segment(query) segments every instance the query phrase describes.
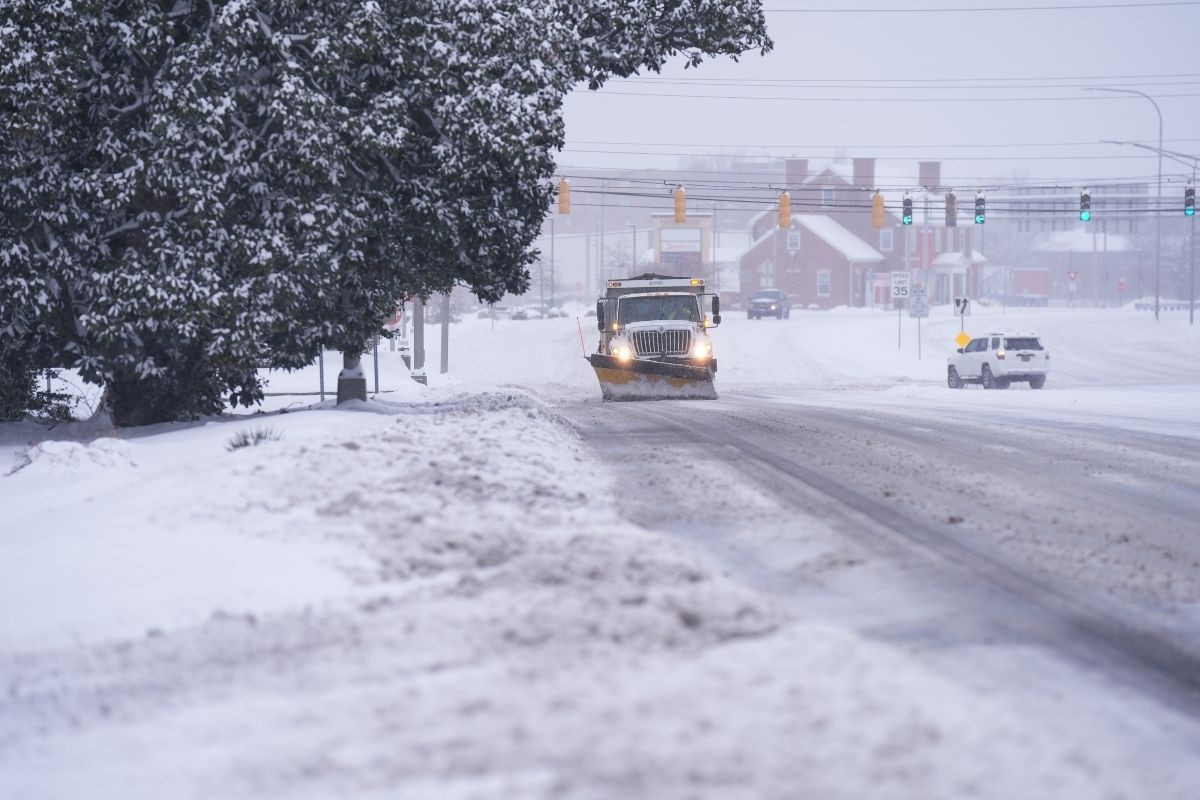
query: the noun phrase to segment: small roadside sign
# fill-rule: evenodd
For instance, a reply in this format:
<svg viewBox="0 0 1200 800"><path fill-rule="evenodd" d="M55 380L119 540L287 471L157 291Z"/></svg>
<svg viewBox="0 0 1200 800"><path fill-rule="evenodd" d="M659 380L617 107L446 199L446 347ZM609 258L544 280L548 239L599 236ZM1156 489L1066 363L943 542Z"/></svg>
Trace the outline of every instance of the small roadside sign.
<svg viewBox="0 0 1200 800"><path fill-rule="evenodd" d="M1075 281L1078 275L1078 270L1068 270L1067 275L1070 281L1073 282Z"/></svg>
<svg viewBox="0 0 1200 800"><path fill-rule="evenodd" d="M910 287L909 310L909 314L910 318L928 318L929 314L929 307L926 287Z"/></svg>
<svg viewBox="0 0 1200 800"><path fill-rule="evenodd" d="M969 316L971 315L971 309L969 297L953 297L954 311L955 315L962 317Z"/></svg>
<svg viewBox="0 0 1200 800"><path fill-rule="evenodd" d="M911 273L893 271L891 274L892 299L904 299L910 297L911 279Z"/></svg>
<svg viewBox="0 0 1200 800"><path fill-rule="evenodd" d="M955 341L959 347L964 347L970 342L972 337L963 331L956 336Z"/></svg>

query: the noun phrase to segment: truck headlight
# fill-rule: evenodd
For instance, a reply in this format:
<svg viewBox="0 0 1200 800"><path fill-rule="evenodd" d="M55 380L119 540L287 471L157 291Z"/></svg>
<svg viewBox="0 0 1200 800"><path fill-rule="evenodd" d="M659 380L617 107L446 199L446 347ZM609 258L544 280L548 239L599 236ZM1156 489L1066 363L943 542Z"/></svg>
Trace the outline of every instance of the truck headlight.
<svg viewBox="0 0 1200 800"><path fill-rule="evenodd" d="M706 359L710 357L712 353L712 343L701 341L696 343L693 349L693 356L698 359Z"/></svg>
<svg viewBox="0 0 1200 800"><path fill-rule="evenodd" d="M620 360L624 361L630 359L632 355L631 349L627 346L618 346L613 349L613 354Z"/></svg>

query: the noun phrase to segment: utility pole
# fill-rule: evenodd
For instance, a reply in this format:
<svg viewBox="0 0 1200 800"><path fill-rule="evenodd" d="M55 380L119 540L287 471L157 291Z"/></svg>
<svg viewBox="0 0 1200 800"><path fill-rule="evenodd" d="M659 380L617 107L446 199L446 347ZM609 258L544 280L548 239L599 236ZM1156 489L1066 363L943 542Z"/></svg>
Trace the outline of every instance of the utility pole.
<svg viewBox="0 0 1200 800"><path fill-rule="evenodd" d="M1109 140L1102 140L1102 143L1134 146L1155 152L1159 155L1161 180L1161 160L1163 156L1186 166L1190 163L1192 170L1192 186L1195 187L1197 169L1200 164L1200 156L1196 156L1165 149L1161 147L1161 125L1160 128L1160 146L1156 148L1136 142ZM1194 326L1195 294L1195 214L1191 218L1190 230L1189 259L1189 324ZM1159 219L1164 211L1161 207L1161 182L1160 185L1160 206L1158 214ZM1140 281L1140 261L1139 263L1139 283Z"/></svg>
<svg viewBox="0 0 1200 800"><path fill-rule="evenodd" d="M1154 311L1156 320L1160 319L1161 269L1161 248L1162 196L1163 118L1159 106L1149 94L1133 89L1106 87L1084 87L1090 91L1100 91L1129 94L1143 97L1152 104L1158 116L1159 128L1157 153L1158 157L1157 186L1157 206L1155 210L1156 228L1155 280L1155 300Z"/></svg>
<svg viewBox="0 0 1200 800"><path fill-rule="evenodd" d="M424 368L425 360L424 335L424 302L418 294L413 301L413 363L412 378L417 382L423 384L428 383Z"/></svg>
<svg viewBox="0 0 1200 800"><path fill-rule="evenodd" d="M637 225L631 222L631 234L632 238L631 257L631 270L629 274L631 277L637 274L638 266L637 231Z"/></svg>
<svg viewBox="0 0 1200 800"><path fill-rule="evenodd" d="M605 213L607 190L607 181L602 181L599 232L599 259L598 259L600 279L601 284L608 276L605 265L605 253L604 246L605 232L604 228L605 224Z"/></svg>
<svg viewBox="0 0 1200 800"><path fill-rule="evenodd" d="M551 300L551 305L554 306L555 271L555 232L554 219L552 216L550 220L551 236L551 248L550 253L551 257L550 264Z"/></svg>
<svg viewBox="0 0 1200 800"><path fill-rule="evenodd" d="M441 340L440 374L444 374L448 373L448 354L449 332L451 308L451 294L448 292L443 295L442 301Z"/></svg>

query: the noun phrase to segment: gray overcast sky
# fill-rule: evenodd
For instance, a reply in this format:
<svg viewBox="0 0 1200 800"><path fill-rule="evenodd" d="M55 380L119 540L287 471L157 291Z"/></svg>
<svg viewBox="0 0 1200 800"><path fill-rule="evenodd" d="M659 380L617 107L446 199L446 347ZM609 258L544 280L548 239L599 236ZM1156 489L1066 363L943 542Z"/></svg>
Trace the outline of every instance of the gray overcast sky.
<svg viewBox="0 0 1200 800"><path fill-rule="evenodd" d="M1195 58L1200 31L1200 5L998 12L788 13L771 9L1041 6L1075 4L1079 0L920 0L840 2L836 0L769 0L767 21L776 48L765 57L749 53L739 62L723 59L686 70L672 63L661 73L610 82L598 92L577 91L566 100L567 148L559 157L561 167L675 167L681 153L736 152L816 158L831 158L839 146L850 156L898 157L911 166L917 159L942 159L945 183L964 189L1011 177L1068 184L1141 176L1152 181L1157 165L1151 152L1097 143L1103 139L1156 142L1159 123L1150 102L1138 97L1107 96L1080 89L1087 85L1130 86L1154 95L1163 111L1165 148L1200 155L1200 65ZM871 86L820 88L803 84L881 81ZM1164 161L1164 173L1179 175L1186 168ZM1183 194L1177 184L1166 184L1165 195ZM963 84L955 91L927 87ZM1072 98L1052 101L1001 98ZM817 98L858 98L850 102Z"/></svg>

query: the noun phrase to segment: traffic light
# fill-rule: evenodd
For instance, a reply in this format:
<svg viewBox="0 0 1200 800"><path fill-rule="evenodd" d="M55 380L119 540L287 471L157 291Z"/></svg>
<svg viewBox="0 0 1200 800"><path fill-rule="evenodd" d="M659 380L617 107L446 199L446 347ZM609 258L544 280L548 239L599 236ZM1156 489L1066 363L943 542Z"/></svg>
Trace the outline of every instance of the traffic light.
<svg viewBox="0 0 1200 800"><path fill-rule="evenodd" d="M985 198L982 192L977 193L975 200L975 224L985 224L986 218L986 214L985 207L986 203Z"/></svg>
<svg viewBox="0 0 1200 800"><path fill-rule="evenodd" d="M560 179L558 190L558 214L570 214L570 186L567 178Z"/></svg>
<svg viewBox="0 0 1200 800"><path fill-rule="evenodd" d="M884 198L877 190L872 197L872 223L874 228L883 228L885 223L884 204Z"/></svg>
<svg viewBox="0 0 1200 800"><path fill-rule="evenodd" d="M945 223L947 227L955 227L957 224L957 217L956 200L955 195L951 192L947 192L945 199Z"/></svg>
<svg viewBox="0 0 1200 800"><path fill-rule="evenodd" d="M1080 198L1080 207L1079 218L1081 221L1088 222L1091 218L1091 214L1090 207L1091 203L1090 194L1086 188L1082 190Z"/></svg>
<svg viewBox="0 0 1200 800"><path fill-rule="evenodd" d="M1195 217L1195 199L1196 195L1195 188L1190 184L1185 187L1184 206L1184 215Z"/></svg>
<svg viewBox="0 0 1200 800"><path fill-rule="evenodd" d="M913 202L911 197L906 194L903 199L902 210L902 225L913 225Z"/></svg>
<svg viewBox="0 0 1200 800"><path fill-rule="evenodd" d="M674 196L674 220L677 224L686 222L686 194L684 188L680 185L675 189Z"/></svg>
<svg viewBox="0 0 1200 800"><path fill-rule="evenodd" d="M780 193L779 200L779 227L785 229L791 228L791 220L790 195L787 191Z"/></svg>

